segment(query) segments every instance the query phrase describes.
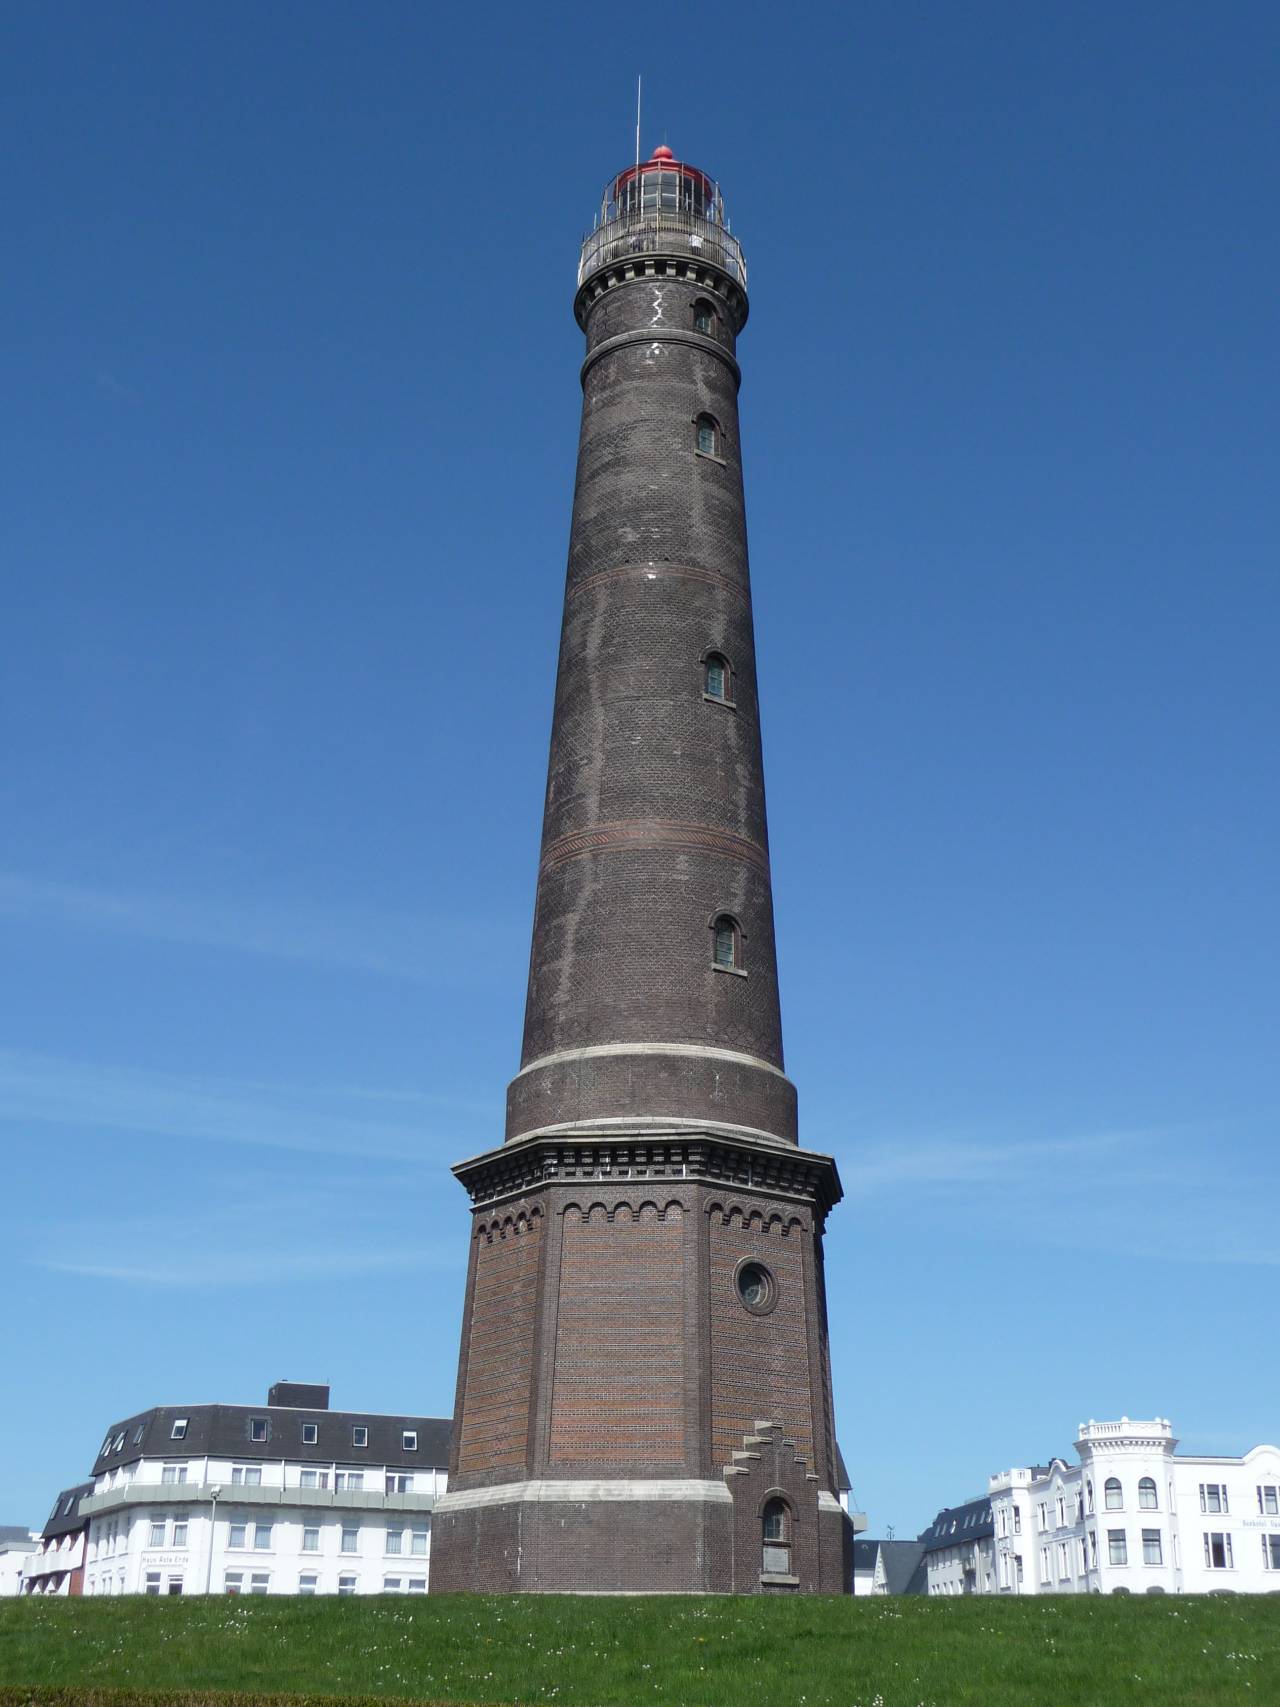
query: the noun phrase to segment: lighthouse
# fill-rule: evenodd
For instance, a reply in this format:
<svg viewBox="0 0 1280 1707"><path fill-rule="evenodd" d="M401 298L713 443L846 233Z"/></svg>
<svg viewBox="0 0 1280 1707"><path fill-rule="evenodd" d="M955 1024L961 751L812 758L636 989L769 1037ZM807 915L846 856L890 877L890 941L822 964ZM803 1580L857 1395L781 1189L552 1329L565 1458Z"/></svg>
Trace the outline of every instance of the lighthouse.
<svg viewBox="0 0 1280 1707"><path fill-rule="evenodd" d="M507 1092L505 1142L453 1169L471 1199L471 1233L448 1491L434 1510L432 1591L840 1593L848 1590L851 1526L839 1500L822 1244L827 1215L842 1194L834 1161L799 1145L796 1093L784 1066L738 412L739 342L748 318L747 267L717 182L664 147L611 179L580 255L573 312L584 335L583 402L520 1067Z"/></svg>

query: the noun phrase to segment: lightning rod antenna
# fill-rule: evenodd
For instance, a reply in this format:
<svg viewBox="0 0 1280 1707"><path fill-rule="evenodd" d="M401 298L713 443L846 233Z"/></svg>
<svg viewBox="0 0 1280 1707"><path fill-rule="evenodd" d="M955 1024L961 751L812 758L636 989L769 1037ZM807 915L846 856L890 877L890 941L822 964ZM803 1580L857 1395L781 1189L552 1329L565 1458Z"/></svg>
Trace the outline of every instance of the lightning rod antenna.
<svg viewBox="0 0 1280 1707"><path fill-rule="evenodd" d="M642 76L638 74L637 81L636 121L635 144L635 164L638 169L640 162L641 107L641 94Z"/></svg>

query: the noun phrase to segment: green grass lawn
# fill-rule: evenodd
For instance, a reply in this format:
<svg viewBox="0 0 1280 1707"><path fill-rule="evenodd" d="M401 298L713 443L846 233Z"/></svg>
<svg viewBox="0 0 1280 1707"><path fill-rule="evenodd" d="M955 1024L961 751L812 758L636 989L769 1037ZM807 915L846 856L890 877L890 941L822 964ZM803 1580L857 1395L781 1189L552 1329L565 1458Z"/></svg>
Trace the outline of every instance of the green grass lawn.
<svg viewBox="0 0 1280 1707"><path fill-rule="evenodd" d="M575 1707L898 1707L1007 1706L1173 1702L1182 1707L1280 1703L1280 1597L928 1599L455 1597L427 1598L162 1598L0 1601L0 1685L54 1685L152 1690L164 1697L180 1690L378 1696L452 1703L556 1703Z"/></svg>

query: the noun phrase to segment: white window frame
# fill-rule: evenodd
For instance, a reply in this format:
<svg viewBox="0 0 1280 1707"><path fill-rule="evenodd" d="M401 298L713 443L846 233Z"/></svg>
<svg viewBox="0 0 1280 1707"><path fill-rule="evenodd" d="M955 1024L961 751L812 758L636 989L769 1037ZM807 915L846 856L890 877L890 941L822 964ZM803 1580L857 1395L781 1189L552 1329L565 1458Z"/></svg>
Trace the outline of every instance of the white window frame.
<svg viewBox="0 0 1280 1707"><path fill-rule="evenodd" d="M1108 1529L1107 1533L1108 1547L1108 1564L1114 1568L1126 1567L1128 1563L1127 1542L1127 1530L1121 1529Z"/></svg>
<svg viewBox="0 0 1280 1707"><path fill-rule="evenodd" d="M302 1422L302 1444L307 1445L318 1445L318 1424L314 1422Z"/></svg>
<svg viewBox="0 0 1280 1707"><path fill-rule="evenodd" d="M184 1417L174 1419L171 1430L170 1439L175 1440L185 1439L189 1424L189 1418Z"/></svg>
<svg viewBox="0 0 1280 1707"><path fill-rule="evenodd" d="M1142 1532L1143 1564L1150 1566L1163 1566L1163 1558L1162 1535L1159 1528L1152 1529L1144 1528ZM1154 1557L1149 1555L1154 1548Z"/></svg>
<svg viewBox="0 0 1280 1707"><path fill-rule="evenodd" d="M418 1447L418 1431L406 1429L402 1431L402 1451L416 1451Z"/></svg>
<svg viewBox="0 0 1280 1707"><path fill-rule="evenodd" d="M368 1430L367 1425L353 1425L352 1432L352 1448L368 1448Z"/></svg>
<svg viewBox="0 0 1280 1707"><path fill-rule="evenodd" d="M361 1526L357 1524L342 1524L340 1539L340 1552L345 1555L358 1555L360 1548L360 1538ZM348 1537L352 1538L351 1545L348 1545Z"/></svg>
<svg viewBox="0 0 1280 1707"><path fill-rule="evenodd" d="M254 1534L253 1551L272 1551L273 1543L272 1538L273 1524L271 1520L264 1521L256 1520L253 1525Z"/></svg>
<svg viewBox="0 0 1280 1707"><path fill-rule="evenodd" d="M1234 1570L1232 1532L1220 1531L1218 1532L1203 1532L1204 1544L1204 1564L1206 1569L1211 1571ZM1224 1561L1221 1565L1216 1564L1213 1557L1215 1541L1221 1542Z"/></svg>
<svg viewBox="0 0 1280 1707"><path fill-rule="evenodd" d="M303 1528L301 1549L302 1553L319 1553L321 1531L318 1525L305 1525Z"/></svg>
<svg viewBox="0 0 1280 1707"><path fill-rule="evenodd" d="M353 1574L339 1574L337 1592L339 1596L354 1595L357 1591L357 1577Z"/></svg>
<svg viewBox="0 0 1280 1707"><path fill-rule="evenodd" d="M298 1591L299 1596L308 1595L316 1595L318 1591L318 1573L300 1573L298 1581Z"/></svg>
<svg viewBox="0 0 1280 1707"><path fill-rule="evenodd" d="M252 1416L249 1420L249 1441L254 1444L264 1444L268 1442L270 1437L269 1418Z"/></svg>

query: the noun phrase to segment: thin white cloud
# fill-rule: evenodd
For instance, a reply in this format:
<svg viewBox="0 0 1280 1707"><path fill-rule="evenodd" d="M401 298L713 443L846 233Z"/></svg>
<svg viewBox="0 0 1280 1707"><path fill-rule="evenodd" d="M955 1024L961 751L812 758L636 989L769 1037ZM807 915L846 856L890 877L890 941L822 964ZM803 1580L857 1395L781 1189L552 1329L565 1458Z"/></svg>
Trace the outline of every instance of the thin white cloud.
<svg viewBox="0 0 1280 1707"><path fill-rule="evenodd" d="M47 926L102 932L152 941L255 956L454 987L486 987L497 973L507 977L511 922L496 918L344 910L291 903L168 896L52 883L11 872L0 872L0 916Z"/></svg>
<svg viewBox="0 0 1280 1707"><path fill-rule="evenodd" d="M412 1250L392 1251L340 1251L324 1257L310 1252L282 1252L264 1256L240 1252L188 1250L182 1257L133 1265L107 1262L70 1262L36 1258L33 1265L57 1273L126 1283L181 1288L224 1287L418 1268L437 1269L455 1265L433 1259L423 1247Z"/></svg>
<svg viewBox="0 0 1280 1707"><path fill-rule="evenodd" d="M1085 1164L1111 1154L1120 1146L1147 1138L1146 1134L1106 1133L1056 1139L1013 1141L998 1143L956 1138L903 1139L856 1149L842 1160L841 1171L847 1189L853 1196L902 1188L920 1189L961 1186L1023 1186L1030 1180L1049 1177L1050 1170Z"/></svg>
<svg viewBox="0 0 1280 1707"><path fill-rule="evenodd" d="M446 1103L455 1112L446 1132L438 1132L439 1105L434 1099L399 1093L288 1086L198 1078L0 1050L0 1119L12 1124L52 1124L317 1153L436 1163L471 1135L466 1128L481 1125L475 1116L489 1112L484 1104ZM387 1103L394 1105L398 1119L386 1119ZM420 1118L405 1118L416 1104Z"/></svg>

